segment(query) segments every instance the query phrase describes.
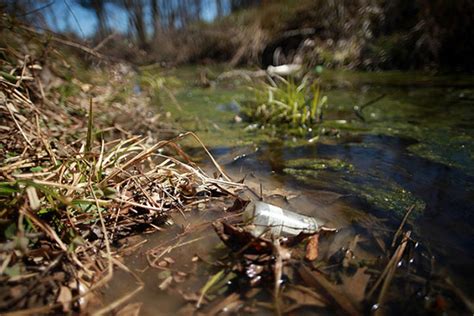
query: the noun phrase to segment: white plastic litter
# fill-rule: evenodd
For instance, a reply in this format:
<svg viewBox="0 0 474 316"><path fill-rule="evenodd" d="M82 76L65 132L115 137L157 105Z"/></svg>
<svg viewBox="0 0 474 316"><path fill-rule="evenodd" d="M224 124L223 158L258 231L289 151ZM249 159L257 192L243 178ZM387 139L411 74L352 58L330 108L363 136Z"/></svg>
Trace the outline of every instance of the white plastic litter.
<svg viewBox="0 0 474 316"><path fill-rule="evenodd" d="M322 220L307 216L283 209L274 205L260 201L250 204L244 212L244 220L251 222L252 226L252 234L256 237L260 236L268 232L276 237L281 236L295 236L301 233L314 233L319 231L321 226L324 224Z"/></svg>

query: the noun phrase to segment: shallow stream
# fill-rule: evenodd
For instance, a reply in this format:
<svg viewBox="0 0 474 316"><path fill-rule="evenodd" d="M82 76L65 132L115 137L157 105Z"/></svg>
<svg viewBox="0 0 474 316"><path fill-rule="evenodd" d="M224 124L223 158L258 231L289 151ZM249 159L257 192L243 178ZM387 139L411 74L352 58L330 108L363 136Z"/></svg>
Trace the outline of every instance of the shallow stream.
<svg viewBox="0 0 474 316"><path fill-rule="evenodd" d="M246 182L258 191L261 184L268 201L301 213L321 218L340 231L323 251L330 252L329 248L341 246L357 234L367 239L367 223L382 223L389 231L394 232L409 207L415 207L407 224L422 247L424 255L435 259L437 272L447 275L469 297L474 297L474 289L471 284L474 280L474 179L474 77L437 76L415 73L380 73L324 72L322 78L324 92L330 104L324 113L324 122L318 127L319 139L314 139L316 130L303 137L277 136L270 131L254 127L248 122L240 121L240 107L245 100L252 97L244 79L217 81L209 87L199 87L199 74L204 69L184 68L166 74L178 83L175 91L181 110L169 102L160 102L164 112L169 112L168 119L183 129L195 131L226 170L237 180L246 177ZM219 241L208 222L225 215L221 211L201 206L185 220L179 216L174 220L182 225L168 228L166 232L140 237L147 240L142 249L124 260L145 282L145 289L133 301L144 303L141 313L147 315L173 313L182 309L187 300L182 293L198 292L214 270L213 262L226 253L227 249L217 248ZM146 251L162 245L161 250L176 244L175 235L183 232L188 224L201 228L178 239L178 243L191 242L161 255L172 258L171 270L186 272L185 280L171 290L163 291L158 287L171 275L168 269L159 270L147 268ZM112 301L117 295L131 289L134 279L125 282L119 271L111 286L114 293L105 294ZM355 254L361 258L373 258L377 246L372 242L366 242ZM383 95L380 100L364 108L362 121L354 112L354 108ZM186 143L195 157L206 164L206 160L199 149L191 143ZM218 73L218 69L210 69L208 73Z"/></svg>

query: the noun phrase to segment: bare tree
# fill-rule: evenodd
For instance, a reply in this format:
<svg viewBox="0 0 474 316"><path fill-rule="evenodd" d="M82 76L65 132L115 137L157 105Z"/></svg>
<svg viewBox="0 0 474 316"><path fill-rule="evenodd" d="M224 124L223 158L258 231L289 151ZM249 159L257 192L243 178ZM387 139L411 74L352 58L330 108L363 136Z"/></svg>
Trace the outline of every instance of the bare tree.
<svg viewBox="0 0 474 316"><path fill-rule="evenodd" d="M144 6L142 0L123 0L122 4L127 11L131 25L135 30L139 46L146 49L148 43L147 38L147 33L144 16Z"/></svg>
<svg viewBox="0 0 474 316"><path fill-rule="evenodd" d="M152 18L153 30L153 36L156 38L161 31L161 21L160 14L161 16L159 1L157 0L150 0L150 5Z"/></svg>
<svg viewBox="0 0 474 316"><path fill-rule="evenodd" d="M218 17L222 17L223 15L223 11L222 0L216 0L216 4L217 14Z"/></svg>
<svg viewBox="0 0 474 316"><path fill-rule="evenodd" d="M202 0L194 0L194 17L196 20L200 20L201 19L202 7Z"/></svg>
<svg viewBox="0 0 474 316"><path fill-rule="evenodd" d="M231 10L233 12L242 9L250 7L254 5L258 5L260 4L260 0L230 0Z"/></svg>
<svg viewBox="0 0 474 316"><path fill-rule="evenodd" d="M96 16L98 24L98 35L100 38L104 38L108 35L109 31L107 23L107 18L105 9L105 5L106 1L104 0L76 0L77 3L83 7L90 10L93 10Z"/></svg>

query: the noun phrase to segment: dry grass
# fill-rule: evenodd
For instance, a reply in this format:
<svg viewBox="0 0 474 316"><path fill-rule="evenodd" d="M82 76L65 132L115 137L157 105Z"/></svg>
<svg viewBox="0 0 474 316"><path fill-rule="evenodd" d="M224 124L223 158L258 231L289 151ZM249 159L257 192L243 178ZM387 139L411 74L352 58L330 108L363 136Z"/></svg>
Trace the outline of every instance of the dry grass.
<svg viewBox="0 0 474 316"><path fill-rule="evenodd" d="M0 225L3 233L0 239L0 312L22 311L26 313L84 311L91 300L91 292L101 287L111 278L114 266L124 268L111 253L111 246L115 240L131 234L158 229L172 212L181 212L184 217L189 205L199 199L228 194L234 185L216 163L218 178L211 178L190 160L177 143L183 138L196 136L190 133L179 135L169 140L156 140L154 135L169 135L156 128L159 114L147 115L146 100L138 96L125 97L126 105L113 98L114 90L123 83L124 75L115 81L109 77L107 84L89 85L74 79L73 83L56 74L67 71L68 60L44 38L25 29L19 30L2 28L0 95L1 130L0 141ZM148 132L150 136L133 136L137 132ZM120 71L111 65L110 73Z"/></svg>

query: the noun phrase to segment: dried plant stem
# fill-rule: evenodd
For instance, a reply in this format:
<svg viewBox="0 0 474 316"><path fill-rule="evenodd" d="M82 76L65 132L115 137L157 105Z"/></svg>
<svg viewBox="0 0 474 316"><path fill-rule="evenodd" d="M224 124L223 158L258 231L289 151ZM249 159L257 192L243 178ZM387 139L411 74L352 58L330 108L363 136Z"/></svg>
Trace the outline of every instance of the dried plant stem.
<svg viewBox="0 0 474 316"><path fill-rule="evenodd" d="M281 253L281 248L280 243L278 238L273 241L273 250L275 258L274 275L274 293L273 293L275 313L277 316L282 315L280 300L280 286L283 273L283 259Z"/></svg>
<svg viewBox="0 0 474 316"><path fill-rule="evenodd" d="M389 288L397 267L398 263L403 255L411 234L410 230L404 234L403 239L389 262L386 267L384 271L377 281L376 283L369 293L368 298L372 296L374 292L383 280L383 284L377 300L378 309L375 311L375 315L383 315L382 308L386 298L387 292Z"/></svg>
<svg viewBox="0 0 474 316"><path fill-rule="evenodd" d="M104 315L109 313L127 301L139 292L144 288L144 285L140 285L140 286L121 297L98 311L94 311L91 315L98 315L96 316Z"/></svg>
<svg viewBox="0 0 474 316"><path fill-rule="evenodd" d="M26 135L22 128L15 117L15 116L11 109L7 104L6 107L8 110L12 118L18 129L27 143L30 147L33 147L32 143Z"/></svg>
<svg viewBox="0 0 474 316"><path fill-rule="evenodd" d="M398 238L401 233L402 229L404 226L410 215L414 209L415 208L415 204L414 204L410 206L404 216L392 240L391 246L392 248L395 247L395 244Z"/></svg>

